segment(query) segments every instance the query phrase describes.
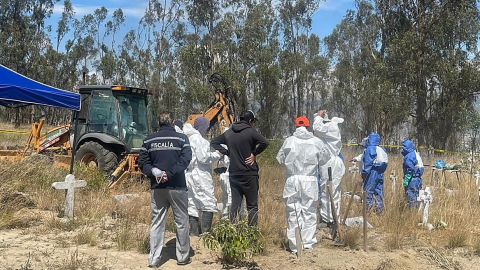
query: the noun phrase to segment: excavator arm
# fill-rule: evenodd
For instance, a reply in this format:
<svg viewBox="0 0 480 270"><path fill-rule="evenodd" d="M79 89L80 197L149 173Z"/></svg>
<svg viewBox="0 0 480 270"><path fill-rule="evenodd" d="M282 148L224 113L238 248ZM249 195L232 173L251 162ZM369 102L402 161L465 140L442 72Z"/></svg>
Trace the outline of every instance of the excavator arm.
<svg viewBox="0 0 480 270"><path fill-rule="evenodd" d="M223 77L219 73L215 73L210 76L209 82L215 87L215 99L210 105L204 113L194 114L189 115L187 119L186 123L190 123L193 126L196 118L202 116L210 121L209 129L216 124L220 125L219 126L219 131L222 133L231 126L234 120L233 114L234 108L234 102L229 98L228 93L229 87L226 83Z"/></svg>

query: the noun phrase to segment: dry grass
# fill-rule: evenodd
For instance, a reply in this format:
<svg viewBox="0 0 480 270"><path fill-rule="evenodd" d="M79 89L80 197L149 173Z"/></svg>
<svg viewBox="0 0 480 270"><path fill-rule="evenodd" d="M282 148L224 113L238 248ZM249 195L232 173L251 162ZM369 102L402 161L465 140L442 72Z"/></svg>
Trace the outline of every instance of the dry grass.
<svg viewBox="0 0 480 270"><path fill-rule="evenodd" d="M477 224L477 218L480 214L477 189L474 182L467 173L462 173L458 182L454 173L446 173L446 181L441 176L441 181L436 182L431 168L426 166L423 178L423 188L432 185L434 200L430 206L429 223L433 224L442 221L448 224L446 228L430 231L418 225L422 219L422 213L407 208L405 202L403 185L401 181L402 173L402 156L398 154L389 154L389 165L384 175L385 211L381 216L371 212L367 217L368 221L375 227L374 231L379 234L374 243L377 249L390 251L407 247L413 247L427 244L431 246L455 248L460 247L468 247L474 250L480 250L480 241L471 243L473 239L472 232L478 232L480 228ZM281 199L284 185L284 169L278 166L261 166L259 210L259 223L262 231L268 243L277 246L284 242L286 226L284 208L284 204ZM362 238L362 233L357 229L344 229L345 240L346 246L355 247ZM342 192L352 191L355 183L361 180L358 174L351 173L347 171L342 180ZM450 163L459 163L460 161L456 156L424 158L424 164L433 164L434 160L441 158ZM360 202L354 202L348 217L361 216L362 207ZM343 152L346 161L358 154L355 152L350 152L346 148ZM394 170L398 178L394 186L389 176ZM342 211L346 208L348 200L342 199ZM346 168L350 165L346 163Z"/></svg>
<svg viewBox="0 0 480 270"><path fill-rule="evenodd" d="M87 245L93 246L97 245L98 239L96 234L94 230L93 229L83 228L78 232L78 233L76 237L75 238L75 243L78 245L89 244Z"/></svg>
<svg viewBox="0 0 480 270"><path fill-rule="evenodd" d="M359 243L363 236L362 234L363 234L362 228L358 227L354 227L352 228L346 228L344 229L342 237L343 237L344 245L352 249L356 249L357 248Z"/></svg>
<svg viewBox="0 0 480 270"><path fill-rule="evenodd" d="M141 195L125 203L121 203L113 199L112 195L104 192L104 173L84 167L75 167L76 178L86 180L88 184L86 188L78 189L75 195L76 201L75 210L76 220L65 222L60 219L63 212L64 192L51 189L52 182L63 181L67 170L52 167L50 159L42 157L31 157L16 163L0 163L0 177L5 180L0 181L0 198L13 198L9 195L18 192L28 194L32 202L14 203L13 199L0 201L0 229L6 228L31 226L40 222L45 229L38 232L47 234L56 231L71 231L77 233L73 243L65 239L57 239L59 247L84 244L98 245L102 248L113 248L103 244L105 238L114 242L114 248L122 250L135 250L141 253L148 253L148 230L150 222L150 196L147 182L129 181L116 190L116 194L133 193ZM447 223L447 228L429 231L417 225L421 220L421 214L405 207L404 193L401 181L402 169L402 157L398 154L389 154L389 164L384 178L385 202L385 210L382 215L368 214L368 220L375 228L369 230L369 235L375 235L374 243L368 243L377 249L387 251L419 246L435 247L435 249L465 247L480 255L480 241L477 237L480 233L480 228L477 224L480 213L477 189L474 182L466 173L461 175L458 182L454 174L446 173L447 181L436 181L432 176L432 170L427 166L423 179L424 187L432 184L434 200L430 207L429 223L436 224L440 221ZM285 178L285 169L274 163L273 149L260 160L259 226L269 248L277 249L284 246L286 229L285 208L282 197ZM345 245L355 249L363 237L360 228L351 228L343 230ZM358 175L347 171L342 181L342 192L351 191L355 183L361 179ZM85 260L74 254L59 269L76 269L85 267ZM22 210L30 208L51 213L42 217L29 215L18 215ZM361 216L361 203L354 202L348 216ZM176 227L170 210L167 220L167 230L174 231ZM394 191L392 181L387 177L394 171L399 176ZM342 153L347 161L356 154L345 149ZM441 256L432 251L429 256L434 260L442 260ZM451 163L457 162L456 157L441 157ZM432 164L436 158L425 158L424 164ZM342 216L348 200L342 199ZM216 180L217 195L220 202L218 182ZM110 218L115 211L117 219Z"/></svg>

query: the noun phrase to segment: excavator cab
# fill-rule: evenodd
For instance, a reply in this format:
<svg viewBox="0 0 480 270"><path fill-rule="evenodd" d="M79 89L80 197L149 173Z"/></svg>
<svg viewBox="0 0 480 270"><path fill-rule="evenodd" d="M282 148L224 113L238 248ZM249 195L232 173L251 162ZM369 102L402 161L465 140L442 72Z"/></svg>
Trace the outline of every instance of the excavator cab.
<svg viewBox="0 0 480 270"><path fill-rule="evenodd" d="M138 154L140 150L143 140L150 132L148 122L147 114L148 96L149 92L145 89L121 86L97 85L82 85L77 89L81 95L81 109L78 115L78 126L76 150L76 159L83 163L95 166L107 172L113 171L118 165L121 158L130 154ZM74 132L74 125L71 125L70 135L72 140Z"/></svg>

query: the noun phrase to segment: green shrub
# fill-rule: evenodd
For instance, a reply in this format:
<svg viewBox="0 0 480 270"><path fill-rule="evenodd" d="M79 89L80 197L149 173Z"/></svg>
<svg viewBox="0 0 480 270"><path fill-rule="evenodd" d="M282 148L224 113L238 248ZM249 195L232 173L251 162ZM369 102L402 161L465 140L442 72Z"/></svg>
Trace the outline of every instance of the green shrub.
<svg viewBox="0 0 480 270"><path fill-rule="evenodd" d="M248 262L243 260L249 260L255 255L264 252L265 248L263 237L257 226L248 226L248 222L245 220L241 221L236 224L232 224L229 219L221 219L213 229L212 231L201 235L204 245L208 248L215 251L220 247L221 249L221 255L220 259L224 265L231 265L240 266Z"/></svg>

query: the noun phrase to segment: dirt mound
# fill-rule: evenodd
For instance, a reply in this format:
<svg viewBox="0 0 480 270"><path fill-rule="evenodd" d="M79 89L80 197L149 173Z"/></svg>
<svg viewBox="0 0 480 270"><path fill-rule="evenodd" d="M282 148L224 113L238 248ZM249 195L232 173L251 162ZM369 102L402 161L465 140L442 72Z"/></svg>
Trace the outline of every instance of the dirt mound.
<svg viewBox="0 0 480 270"><path fill-rule="evenodd" d="M30 195L28 194L16 191L12 191L6 190L7 191L2 191L0 194L0 211L13 212L15 212L20 210L26 207L28 208L33 207L35 206L35 202L32 200Z"/></svg>

